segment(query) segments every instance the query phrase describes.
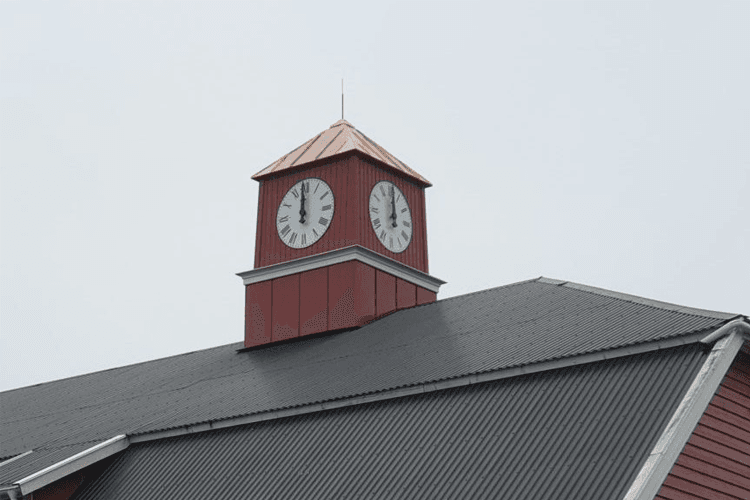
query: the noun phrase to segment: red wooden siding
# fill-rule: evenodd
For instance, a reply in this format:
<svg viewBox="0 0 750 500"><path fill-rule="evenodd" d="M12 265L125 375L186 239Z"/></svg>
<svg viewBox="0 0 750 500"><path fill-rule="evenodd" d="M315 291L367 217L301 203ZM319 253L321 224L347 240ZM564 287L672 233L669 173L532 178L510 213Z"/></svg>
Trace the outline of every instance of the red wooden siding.
<svg viewBox="0 0 750 500"><path fill-rule="evenodd" d="M272 310L273 318L272 341L284 340L297 337L299 336L300 313L300 274L294 274L282 277L273 280L272 289Z"/></svg>
<svg viewBox="0 0 750 500"><path fill-rule="evenodd" d="M684 499L750 499L750 355L740 352L664 483L656 498L673 500Z"/></svg>
<svg viewBox="0 0 750 500"><path fill-rule="evenodd" d="M252 345L261 345L272 341L272 281L267 281L247 286L246 290L245 323L245 343L249 343Z"/></svg>
<svg viewBox="0 0 750 500"><path fill-rule="evenodd" d="M380 270L376 270L376 313L378 317L396 309L396 277Z"/></svg>
<svg viewBox="0 0 750 500"><path fill-rule="evenodd" d="M424 189L403 178L382 169L374 162L354 154L284 176L263 181L260 188L256 237L255 269L356 244L363 246L424 272L428 272L425 218L425 204ZM297 182L308 177L317 177L323 179L332 188L335 198L334 216L326 233L315 244L303 249L293 249L286 246L278 236L275 221L277 209L285 193ZM390 252L380 243L371 227L369 216L369 195L373 185L382 180L388 180L397 185L406 196L412 213L413 229L412 241L407 249L400 253Z"/></svg>
<svg viewBox="0 0 750 500"><path fill-rule="evenodd" d="M245 347L253 347L323 332L361 326L368 322L397 310L435 301L436 294L358 261L348 261L339 264L282 277L246 286L246 308Z"/></svg>
<svg viewBox="0 0 750 500"><path fill-rule="evenodd" d="M25 496L24 500L66 500L73 496L75 492L87 476L84 471L77 471Z"/></svg>
<svg viewBox="0 0 750 500"><path fill-rule="evenodd" d="M327 330L328 320L327 294L321 291L328 290L328 270L324 268L317 269L300 274L300 336L323 332Z"/></svg>
<svg viewBox="0 0 750 500"><path fill-rule="evenodd" d="M399 278L397 278L396 288L397 308L400 309L415 306L417 294L416 290L417 286L412 283L406 281Z"/></svg>

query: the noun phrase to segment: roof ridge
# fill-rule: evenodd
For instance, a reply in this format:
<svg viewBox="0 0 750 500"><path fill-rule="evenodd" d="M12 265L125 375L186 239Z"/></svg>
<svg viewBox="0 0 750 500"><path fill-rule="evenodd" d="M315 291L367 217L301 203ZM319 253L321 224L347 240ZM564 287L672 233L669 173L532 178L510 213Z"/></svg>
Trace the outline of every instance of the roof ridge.
<svg viewBox="0 0 750 500"><path fill-rule="evenodd" d="M438 303L442 303L451 300L463 298L479 294L486 293L501 289L508 288L529 283L538 281L544 277L539 277L537 278L527 279L507 284L476 291L465 293L466 294L457 295L438 300L434 302L424 304L420 305L423 306Z"/></svg>
<svg viewBox="0 0 750 500"><path fill-rule="evenodd" d="M723 319L728 320L743 316L742 314L730 313L690 307L644 297L578 283L574 282L542 277L537 280L541 283L575 289L584 292L598 295L655 308L678 313L715 319Z"/></svg>

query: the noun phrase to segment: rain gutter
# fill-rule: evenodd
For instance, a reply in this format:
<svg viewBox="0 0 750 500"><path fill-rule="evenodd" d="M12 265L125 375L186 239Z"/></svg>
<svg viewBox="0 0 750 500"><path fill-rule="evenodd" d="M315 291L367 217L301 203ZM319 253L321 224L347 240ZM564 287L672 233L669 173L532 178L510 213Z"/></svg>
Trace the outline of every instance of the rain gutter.
<svg viewBox="0 0 750 500"><path fill-rule="evenodd" d="M677 409L673 415L624 498L624 500L651 500L656 497L672 468L692 434L743 345L750 337L750 325L740 318L724 325L701 340L705 344L716 342L698 374L695 378Z"/></svg>
<svg viewBox="0 0 750 500"><path fill-rule="evenodd" d="M43 487L127 448L130 440L124 435L118 435L37 472L15 482L11 485L0 488L0 496L8 495L11 500L19 499Z"/></svg>

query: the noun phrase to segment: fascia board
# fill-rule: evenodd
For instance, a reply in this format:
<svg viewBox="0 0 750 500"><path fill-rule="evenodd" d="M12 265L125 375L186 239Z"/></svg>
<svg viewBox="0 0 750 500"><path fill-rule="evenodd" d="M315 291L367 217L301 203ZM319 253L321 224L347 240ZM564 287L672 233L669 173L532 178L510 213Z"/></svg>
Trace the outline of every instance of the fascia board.
<svg viewBox="0 0 750 500"><path fill-rule="evenodd" d="M22 495L26 495L73 473L125 449L129 446L129 439L124 435L118 435L72 456L24 478L14 483L15 487L19 488Z"/></svg>
<svg viewBox="0 0 750 500"><path fill-rule="evenodd" d="M358 245L348 247L265 267L254 269L236 274L243 279L243 284L248 285L302 272L330 266L336 264L356 260L433 292L438 293L440 285L446 282L428 274L377 253Z"/></svg>
<svg viewBox="0 0 750 500"><path fill-rule="evenodd" d="M740 329L734 329L731 333L717 342L673 415L624 498L624 500L651 500L657 495L673 466L723 380L746 339Z"/></svg>

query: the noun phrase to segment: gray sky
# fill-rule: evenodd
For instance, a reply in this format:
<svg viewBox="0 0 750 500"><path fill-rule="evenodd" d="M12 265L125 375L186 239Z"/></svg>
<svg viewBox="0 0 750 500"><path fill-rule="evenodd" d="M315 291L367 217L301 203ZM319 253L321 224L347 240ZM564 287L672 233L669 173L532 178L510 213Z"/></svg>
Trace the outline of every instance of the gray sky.
<svg viewBox="0 0 750 500"><path fill-rule="evenodd" d="M239 341L243 338L243 285L235 273L252 269L258 186L249 177L340 118L340 78L346 79L346 119L433 183L427 194L430 273L446 281L440 299L543 275L696 307L749 314L750 172L750 2L582 2L340 3L160 2L40 3L0 2L0 352L4 353L0 390Z"/></svg>

